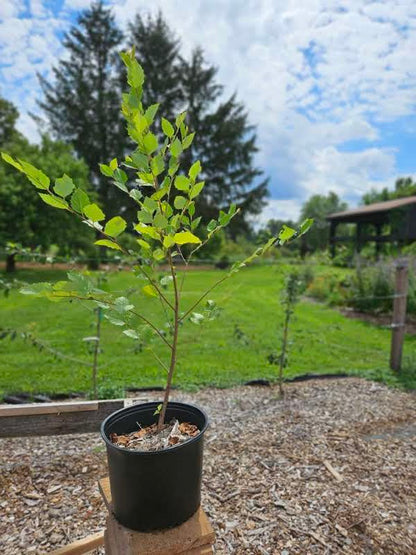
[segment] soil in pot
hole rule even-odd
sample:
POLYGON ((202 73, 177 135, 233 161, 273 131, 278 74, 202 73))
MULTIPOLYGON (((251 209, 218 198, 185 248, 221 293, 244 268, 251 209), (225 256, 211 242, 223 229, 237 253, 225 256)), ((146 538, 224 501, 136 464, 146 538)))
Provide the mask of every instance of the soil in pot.
POLYGON ((137 431, 126 434, 111 433, 110 438, 113 444, 119 447, 131 450, 137 450, 146 452, 163 450, 185 442, 192 438, 197 436, 200 432, 197 426, 188 422, 179 423, 178 419, 173 419, 167 424, 165 424, 162 430, 158 431, 156 423, 146 427, 141 428, 137 431))

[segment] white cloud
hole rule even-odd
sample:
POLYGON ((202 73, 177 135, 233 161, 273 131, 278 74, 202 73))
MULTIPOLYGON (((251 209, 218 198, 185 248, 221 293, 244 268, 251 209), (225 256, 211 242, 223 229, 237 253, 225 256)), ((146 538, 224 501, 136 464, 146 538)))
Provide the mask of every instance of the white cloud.
POLYGON ((297 221, 300 215, 301 203, 297 200, 282 200, 270 199, 260 215, 253 219, 253 224, 256 228, 260 228, 266 224, 271 219, 276 219, 286 221, 297 221))
MULTIPOLYGON (((370 2, 363 0, 265 0, 198 0, 189 3, 178 0, 156 0, 150 5, 146 0, 110 0, 119 23, 124 27, 138 10, 144 13, 161 9, 168 23, 182 42, 184 53, 188 54, 198 44, 204 48, 207 59, 219 67, 218 80, 225 84, 227 94, 237 91, 249 111, 250 121, 258 125, 259 147, 258 163, 272 175, 271 190, 273 198, 282 197, 288 210, 293 211, 310 193, 336 190, 353 204, 369 188, 392 182, 397 172, 395 149, 382 147, 381 123, 416 114, 416 3, 393 0, 370 2), (359 152, 346 152, 343 143, 358 140, 362 145, 359 152)), ((0 0, 0 14, 5 20, 0 26, 0 46, 4 65, 2 69, 3 93, 13 100, 18 98, 25 110, 32 109, 37 92, 36 71, 47 73, 55 59, 62 51, 56 34, 70 25, 70 11, 88 8, 91 0, 66 0, 59 19, 52 15, 42 0, 31 0, 32 19, 20 18, 14 0, 0 0)), ((27 117, 20 126, 28 129, 27 117)))

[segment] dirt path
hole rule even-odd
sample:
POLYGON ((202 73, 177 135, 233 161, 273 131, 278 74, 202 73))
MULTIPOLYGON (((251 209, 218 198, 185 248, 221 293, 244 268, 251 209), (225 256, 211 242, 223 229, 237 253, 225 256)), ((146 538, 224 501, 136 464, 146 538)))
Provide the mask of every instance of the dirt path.
MULTIPOLYGON (((175 399, 192 401, 206 408, 212 420, 206 439, 203 503, 217 531, 216 553, 277 554, 281 555, 326 553, 367 554, 416 554, 416 434, 399 430, 413 430, 416 423, 415 396, 358 379, 312 381, 287 385, 285 400, 278 400, 277 389, 262 387, 242 387, 225 390, 206 389, 194 394, 175 393, 175 399)), ((98 433, 80 436, 0 440, 0 453, 2 468, 0 487, 0 505, 5 516, 0 523, 0 551, 6 555, 29 553, 39 554, 99 530, 104 526, 105 511, 96 487, 96 480, 106 475, 105 456, 98 433)))

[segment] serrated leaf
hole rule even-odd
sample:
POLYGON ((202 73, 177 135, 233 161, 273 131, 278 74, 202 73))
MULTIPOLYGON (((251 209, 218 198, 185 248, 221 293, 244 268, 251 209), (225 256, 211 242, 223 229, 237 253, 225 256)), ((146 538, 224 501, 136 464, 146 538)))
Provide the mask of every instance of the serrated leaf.
POLYGON ((109 314, 105 314, 104 316, 108 321, 114 325, 118 326, 122 326, 126 324, 126 322, 122 320, 114 318, 113 317, 108 315, 109 314))
POLYGON ((134 229, 138 232, 144 235, 146 235, 154 239, 159 240, 160 240, 160 235, 154 228, 150 226, 146 226, 139 223, 134 226, 134 229))
POLYGON ((175 178, 175 188, 182 191, 188 191, 190 187, 190 183, 189 179, 185 176, 184 175, 180 175, 175 178))
POLYGON ((160 105, 157 103, 150 105, 146 110, 144 115, 146 119, 149 126, 153 123, 154 119, 159 107, 159 106, 160 105))
POLYGON ((193 231, 198 228, 199 225, 202 218, 200 217, 199 217, 192 221, 191 226, 192 231, 193 231))
POLYGON ((89 219, 93 222, 97 222, 101 221, 105 219, 105 215, 98 205, 94 203, 87 205, 83 207, 83 214, 89 219))
POLYGON ((218 222, 216 220, 213 219, 208 223, 207 227, 207 231, 210 232, 214 231, 218 225, 218 222))
POLYGON ((168 193, 169 189, 168 185, 164 187, 162 187, 155 192, 155 193, 151 195, 151 198, 155 200, 160 200, 168 193))
POLYGON ((201 165, 199 160, 195 161, 197 162, 194 162, 189 170, 188 174, 190 178, 194 181, 196 180, 196 178, 201 171, 201 165))
POLYGON ((131 154, 130 157, 135 166, 139 169, 148 170, 149 164, 148 159, 146 155, 136 150, 136 151, 131 154))
POLYGON ((295 230, 285 225, 283 225, 278 235, 278 237, 280 244, 283 244, 290 239, 296 234, 295 230))
POLYGON ((165 254, 163 250, 158 248, 159 249, 155 249, 153 253, 153 258, 157 261, 158 261, 162 260, 165 256, 165 254))
POLYGON ((176 209, 180 210, 183 209, 187 202, 188 202, 186 198, 182 196, 177 196, 174 201, 174 205, 176 209))
POLYGON ((153 175, 157 176, 161 174, 164 171, 165 167, 163 156, 159 154, 152 159, 151 163, 151 167, 153 175))
POLYGON ((186 111, 182 111, 176 118, 175 123, 177 128, 179 128, 184 121, 186 117, 186 111))
POLYGON ((177 138, 176 137, 170 146, 170 151, 173 157, 178 158, 182 152, 182 146, 181 141, 177 138))
POLYGON ((156 137, 153 133, 149 132, 150 133, 147 133, 143 140, 143 144, 147 154, 151 154, 158 149, 158 141, 156 137))
POLYGON ((60 198, 54 197, 48 194, 38 193, 39 195, 45 203, 53 207, 60 209, 67 209, 69 205, 68 204, 64 199, 60 198))
POLYGON ((128 299, 125 297, 119 297, 115 299, 114 304, 114 310, 115 310, 120 313, 124 313, 130 311, 134 309, 134 305, 130 303, 128 299))
POLYGON ((145 240, 141 239, 137 239, 137 243, 143 248, 146 250, 150 250, 151 248, 150 246, 145 240))
POLYGON ((175 243, 180 245, 185 244, 197 244, 201 243, 201 240, 189 231, 183 231, 185 232, 180 232, 175 234, 174 237, 174 241, 175 243))
POLYGON ((150 297, 157 297, 158 295, 158 293, 155 287, 154 286, 149 284, 143 287, 142 290, 144 294, 150 297))
POLYGON ((121 216, 116 216, 109 220, 106 224, 104 228, 104 233, 114 238, 121 234, 126 228, 127 224, 125 220, 121 216))
POLYGON ((110 240, 106 239, 102 239, 95 241, 94 245, 104 246, 115 250, 119 250, 122 251, 122 248, 116 243, 110 240))
POLYGON ((314 222, 315 221, 311 218, 307 218, 309 219, 304 220, 299 227, 298 234, 301 235, 302 235, 308 231, 313 224, 314 222))
POLYGON ((131 191, 130 189, 129 196, 132 198, 137 202, 138 202, 142 199, 143 195, 138 189, 132 189, 131 191))
POLYGON ((123 334, 124 334, 129 337, 137 340, 141 338, 140 337, 138 333, 135 330, 131 329, 126 329, 128 330, 123 330, 123 334))
POLYGON ((83 208, 90 203, 88 195, 81 189, 79 188, 75 190, 75 191, 72 195, 70 201, 71 206, 76 212, 81 213, 83 212, 83 208))
POLYGON ((3 160, 7 163, 11 165, 20 171, 23 171, 22 168, 23 167, 8 154, 4 152, 1 152, 1 156, 3 160))
POLYGON ((194 132, 186 136, 182 142, 182 146, 184 150, 190 147, 193 141, 195 134, 194 132))
POLYGON ((72 179, 68 175, 64 174, 62 177, 55 180, 55 184, 53 188, 56 194, 62 197, 66 197, 71 194, 75 187, 72 179))
POLYGON ((109 166, 113 171, 118 167, 118 163, 117 158, 115 158, 111 160, 109 166))
POLYGON ((156 214, 153 220, 153 222, 154 226, 161 229, 165 229, 167 227, 168 223, 168 221, 165 216, 159 213, 157 214, 156 214))
POLYGON ((170 236, 165 236, 163 240, 163 245, 165 248, 169 248, 175 244, 175 242, 174 237, 170 236))
POLYGON ((167 137, 172 138, 174 135, 174 129, 170 122, 166 119, 162 117, 161 123, 163 132, 167 137))
POLYGON ((50 181, 49 177, 40 170, 31 164, 25 161, 19 159, 18 162, 19 162, 23 172, 24 172, 31 183, 37 188, 45 190, 49 190, 50 181))
POLYGON ((193 199, 197 197, 199 195, 203 188, 205 184, 206 183, 202 181, 197 183, 191 188, 190 195, 189 195, 191 199, 193 199))

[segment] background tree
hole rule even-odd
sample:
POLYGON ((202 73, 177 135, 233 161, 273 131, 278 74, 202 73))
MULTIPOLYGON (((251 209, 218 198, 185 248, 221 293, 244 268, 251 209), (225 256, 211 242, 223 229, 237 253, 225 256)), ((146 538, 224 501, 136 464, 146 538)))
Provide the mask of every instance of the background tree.
POLYGON ((390 190, 386 187, 379 191, 373 188, 369 193, 364 194, 362 198, 363 203, 367 205, 373 203, 391 200, 416 195, 416 182, 414 182, 412 177, 401 177, 396 180, 394 190, 390 190))
POLYGON ((314 224, 307 236, 304 237, 307 249, 313 251, 327 248, 329 240, 329 224, 326 219, 329 214, 342 211, 347 209, 347 204, 339 198, 337 194, 333 192, 329 192, 327 196, 317 194, 312 196, 303 204, 301 212, 300 219, 305 218, 305 214, 310 218, 314 219, 314 224))
MULTIPOLYGON (((8 241, 20 243, 25 247, 40 247, 45 250, 53 244, 58 245, 61 254, 72 254, 90 244, 91 232, 86 226, 81 224, 62 211, 57 211, 53 218, 47 206, 39 204, 37 193, 22 174, 15 172, 13 168, 4 164, 0 164, 0 206, 8 208, 2 210, 0 216, 0 247, 3 251, 8 241)), ((18 158, 22 158, 38 166, 55 178, 60 177, 65 173, 73 175, 79 185, 86 190, 88 186, 88 170, 84 162, 75 158, 70 147, 62 142, 54 142, 44 136, 40 145, 32 145, 15 129, 13 121, 6 138, 1 134, 2 139, 0 147, 6 149, 18 158)), ((11 121, 9 117, 12 113, 15 122, 19 113, 11 104, 0 99, 0 121, 11 121)), ((6 258, 6 269, 12 272, 15 268, 15 256, 12 252, 6 258)))
POLYGON ((114 188, 108 186, 99 170, 99 163, 107 163, 110 157, 122 157, 125 147, 125 132, 120 110, 121 83, 116 70, 119 64, 118 54, 123 38, 121 31, 117 28, 113 15, 100 1, 92 4, 91 8, 80 15, 77 22, 65 36, 63 43, 67 55, 53 68, 53 81, 48 81, 40 76, 44 98, 39 104, 47 118, 50 130, 55 138, 72 144, 77 154, 84 159, 89 168, 92 184, 97 190, 102 203, 110 215, 116 211, 118 195, 114 195, 114 188))
POLYGON ((217 69, 205 61, 202 50, 198 48, 193 51, 189 61, 182 59, 180 70, 184 102, 188 113, 187 122, 191 128, 196 130, 197 136, 186 153, 185 167, 189 166, 192 159, 197 158, 201 160, 203 171, 201 178, 208 182, 199 199, 199 210, 204 220, 208 221, 215 217, 216 212, 231 203, 235 203, 242 209, 238 216, 231 222, 228 231, 234 239, 238 233, 247 233, 250 228, 250 218, 261 212, 268 194, 268 179, 259 180, 264 172, 254 166, 254 157, 258 149, 256 145, 256 135, 253 127, 248 122, 248 116, 242 103, 238 102, 235 94, 223 101, 223 87, 216 82, 217 69))

